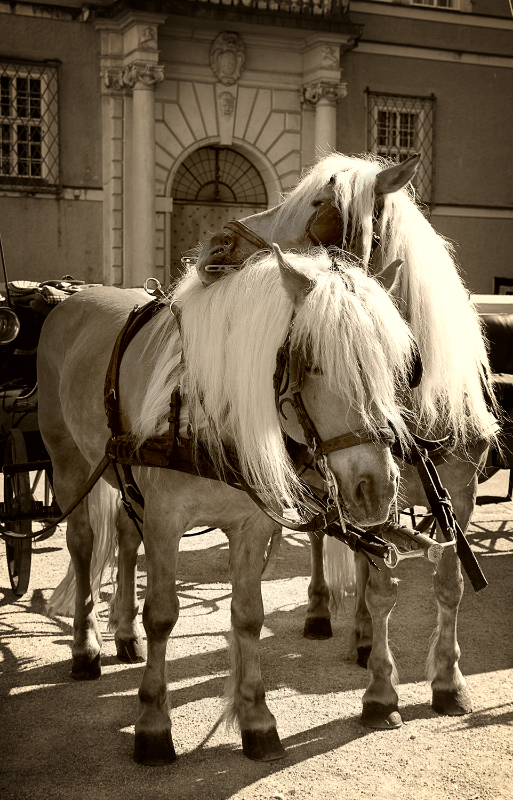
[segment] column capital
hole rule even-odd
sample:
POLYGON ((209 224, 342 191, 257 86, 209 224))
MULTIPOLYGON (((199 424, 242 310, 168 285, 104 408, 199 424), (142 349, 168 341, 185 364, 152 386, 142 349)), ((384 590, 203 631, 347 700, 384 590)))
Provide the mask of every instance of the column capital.
POLYGON ((304 86, 302 90, 302 101, 315 106, 320 100, 324 100, 331 104, 335 105, 339 100, 347 96, 347 82, 336 82, 318 81, 304 86))
POLYGON ((163 66, 141 61, 136 61, 122 68, 122 80, 125 87, 132 89, 139 83, 148 88, 154 88, 164 80, 164 70, 163 66))

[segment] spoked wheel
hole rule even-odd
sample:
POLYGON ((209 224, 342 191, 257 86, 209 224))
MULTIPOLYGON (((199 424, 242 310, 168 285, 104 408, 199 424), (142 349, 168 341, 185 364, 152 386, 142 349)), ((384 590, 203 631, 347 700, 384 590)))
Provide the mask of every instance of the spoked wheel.
MULTIPOLYGON (((30 519, 9 519, 9 513, 14 515, 31 511, 31 495, 30 478, 28 472, 19 472, 4 476, 4 503, 7 520, 6 527, 13 532, 16 536, 5 535, 7 564, 12 590, 17 596, 21 596, 27 591, 30 577, 32 546, 32 541, 30 537, 32 525, 30 519)), ((13 465, 27 462, 27 452, 23 434, 19 429, 13 428, 10 433, 6 443, 5 456, 5 465, 13 465)))

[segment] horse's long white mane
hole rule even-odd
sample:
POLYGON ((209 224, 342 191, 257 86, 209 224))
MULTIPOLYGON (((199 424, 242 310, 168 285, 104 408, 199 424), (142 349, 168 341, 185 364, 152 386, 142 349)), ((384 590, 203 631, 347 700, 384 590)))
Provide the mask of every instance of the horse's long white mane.
MULTIPOLYGON (((483 393, 483 386, 487 387, 491 395, 487 351, 482 339, 480 322, 456 268, 450 243, 435 231, 416 205, 411 191, 405 189, 384 196, 381 237, 384 265, 401 258, 404 262, 397 294, 402 312, 409 323, 422 355, 424 374, 420 387, 413 391, 415 412, 420 424, 427 432, 440 433, 440 428, 453 431, 461 445, 479 438, 491 439, 490 416, 483 393)), ((357 158, 334 154, 321 159, 291 192, 277 212, 275 227, 285 226, 291 215, 306 219, 311 212, 311 201, 326 187, 333 176, 336 202, 347 227, 347 211, 351 212, 353 232, 361 226, 364 266, 369 269, 372 235, 372 214, 375 200, 374 187, 377 174, 388 164, 373 155, 357 158)))
MULTIPOLYGON (((194 269, 184 276, 176 288, 173 299, 181 309, 181 327, 185 358, 181 381, 195 434, 206 446, 221 470, 223 465, 223 442, 234 444, 243 475, 259 492, 278 505, 292 505, 299 493, 299 485, 285 448, 273 388, 277 351, 284 342, 294 314, 290 345, 299 348, 308 360, 321 370, 331 390, 359 413, 362 426, 372 431, 389 419, 403 438, 407 436, 397 392, 405 387, 411 360, 411 333, 383 288, 359 268, 349 268, 341 273, 332 270, 326 250, 314 256, 286 255, 295 268, 305 272, 315 285, 296 310, 284 286, 274 256, 253 257, 239 271, 226 275, 208 287, 203 286, 194 269)), ((176 328, 171 314, 163 313, 152 340, 158 352, 139 418, 132 427, 139 441, 166 430, 170 388, 176 377, 176 328)))

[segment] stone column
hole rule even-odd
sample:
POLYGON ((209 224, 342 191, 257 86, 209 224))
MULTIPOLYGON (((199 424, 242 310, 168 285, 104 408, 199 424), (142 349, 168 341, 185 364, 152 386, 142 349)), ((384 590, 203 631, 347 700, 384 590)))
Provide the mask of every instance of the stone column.
POLYGON ((140 286, 153 274, 155 266, 156 215, 155 200, 155 88, 163 79, 163 67, 159 65, 158 28, 166 19, 165 15, 143 11, 123 11, 112 19, 98 19, 94 25, 101 33, 101 54, 100 58, 103 92, 103 158, 104 194, 104 282, 125 287, 140 286))
POLYGON ((125 277, 125 286, 141 286, 147 278, 154 274, 155 264, 155 226, 156 222, 155 189, 155 86, 163 80, 163 69, 158 66, 138 61, 125 68, 123 78, 125 85, 132 89, 131 164, 130 193, 130 211, 131 245, 130 274, 125 277))
POLYGON ((338 34, 318 33, 309 38, 303 56, 303 66, 302 97, 305 122, 311 123, 311 109, 315 108, 314 137, 314 152, 303 152, 303 159, 307 162, 315 159, 327 152, 341 148, 341 144, 337 140, 337 102, 347 95, 347 84, 342 81, 341 55, 354 46, 354 34, 338 34))
POLYGON ((319 82, 303 88, 303 100, 315 106, 315 150, 317 155, 335 150, 337 146, 336 104, 339 100, 347 95, 347 83, 340 83, 319 82))

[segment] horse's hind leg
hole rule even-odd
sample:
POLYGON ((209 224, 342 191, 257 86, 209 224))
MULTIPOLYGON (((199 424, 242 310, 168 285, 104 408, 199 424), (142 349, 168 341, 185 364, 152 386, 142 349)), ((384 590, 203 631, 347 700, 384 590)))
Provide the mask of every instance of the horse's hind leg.
POLYGON ((117 590, 111 605, 109 617, 109 628, 115 631, 115 640, 117 656, 120 661, 130 663, 145 661, 145 646, 140 625, 137 618, 139 607, 137 595, 137 553, 142 540, 134 524, 121 504, 116 521, 119 547, 117 585, 117 590))
MULTIPOLYGON (((66 540, 74 572, 75 593, 71 676, 78 680, 90 680, 99 677, 101 673, 101 662, 100 655, 102 639, 94 607, 94 599, 90 573, 93 550, 94 535, 89 519, 88 500, 84 500, 69 516, 67 522, 66 540)), ((64 509, 73 502, 88 479, 90 467, 77 450, 73 456, 65 459, 58 459, 53 455, 54 471, 53 476, 55 492, 60 507, 64 509)), ((72 583, 68 576, 56 590, 49 603, 49 611, 55 614, 68 612, 72 593, 72 583)))
POLYGON ((178 550, 183 521, 170 513, 166 503, 173 488, 173 472, 165 477, 148 484, 146 488, 142 487, 145 499, 144 534, 147 572, 147 587, 143 611, 143 623, 147 638, 147 661, 139 691, 140 711, 135 727, 134 761, 147 765, 161 765, 173 763, 176 758, 171 732, 171 722, 168 708, 166 670, 166 649, 168 638, 176 623, 179 613, 179 604, 176 587, 176 574, 178 550))
POLYGON ((332 637, 331 615, 329 608, 329 589, 324 575, 323 562, 323 548, 324 534, 312 532, 308 534, 311 546, 311 578, 308 589, 308 604, 306 612, 303 635, 310 639, 327 639, 332 637))
MULTIPOLYGON (((367 665, 370 676, 370 681, 363 698, 362 723, 368 727, 379 729, 390 729, 399 727, 402 723, 398 708, 398 696, 394 687, 397 682, 395 666, 388 642, 388 622, 390 614, 396 603, 397 591, 397 580, 391 577, 390 569, 384 567, 380 570, 370 569, 365 591, 366 605, 372 621, 372 646, 367 665)), ((364 559, 362 555, 357 555, 357 560, 364 559)))
POLYGON ((229 721, 237 722, 241 731, 243 751, 248 758, 259 761, 269 761, 281 758, 285 752, 278 735, 275 719, 266 704, 264 687, 260 671, 259 638, 264 619, 264 613, 261 591, 261 579, 265 548, 275 525, 257 511, 236 530, 228 531, 230 546, 230 562, 232 581, 232 600, 231 607, 232 629, 232 673, 227 694, 230 700, 226 716, 229 721))

